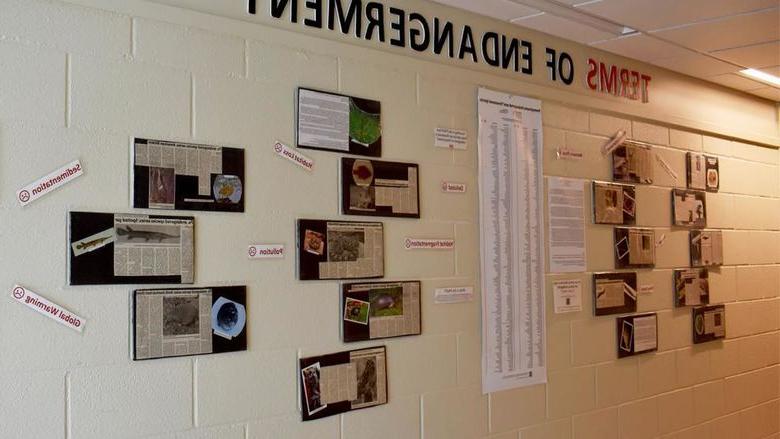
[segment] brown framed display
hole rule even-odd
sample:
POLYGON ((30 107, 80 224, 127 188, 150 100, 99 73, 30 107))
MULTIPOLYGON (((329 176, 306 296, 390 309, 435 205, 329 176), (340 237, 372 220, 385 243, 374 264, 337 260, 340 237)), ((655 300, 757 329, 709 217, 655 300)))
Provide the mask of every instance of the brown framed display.
POLYGON ((692 152, 687 152, 686 157, 686 165, 687 187, 691 189, 703 190, 715 192, 719 191, 719 161, 718 157, 692 152))
POLYGON ((392 282, 346 283, 342 285, 342 339, 346 342, 362 341, 413 335, 419 335, 421 331, 421 281, 401 281, 392 282))
POLYGON ((726 338, 726 318, 725 305, 720 305, 706 306, 692 308, 692 331, 694 344, 704 343, 720 339, 726 338))
POLYGON ((653 152, 650 146, 627 141, 612 150, 613 180, 619 182, 631 183, 652 184, 654 180, 654 173, 653 152))
POLYGON ((616 320, 617 332, 617 348, 618 358, 623 358, 650 352, 656 351, 658 344, 658 336, 657 313, 649 313, 647 314, 634 315, 619 317, 616 320))
POLYGON ((386 404, 388 399, 386 346, 379 346, 324 355, 301 358, 299 362, 299 381, 302 421, 308 421, 360 409, 386 404))
POLYGON ((305 219, 299 219, 297 223, 297 257, 298 279, 304 280, 379 278, 384 276, 384 241, 383 224, 379 222, 340 221, 305 219))
POLYGON ((351 158, 343 157, 341 161, 341 189, 342 213, 346 215, 358 215, 392 217, 420 218, 419 187, 419 168, 417 164, 351 158))
POLYGON ((685 227, 706 227, 706 192, 700 191, 694 191, 679 189, 672 189, 672 201, 673 225, 685 227))
POLYGON ((594 314, 596 316, 631 313, 637 311, 637 276, 635 272, 611 272, 607 273, 593 273, 593 292, 594 314))
POLYGON ((631 225, 635 224, 636 216, 636 191, 635 186, 623 184, 595 181, 592 186, 593 206, 593 213, 594 223, 599 224, 627 225, 631 225))
POLYGON ((639 228, 631 228, 615 227, 614 232, 615 254, 615 268, 647 268, 655 266, 655 233, 653 229, 639 228))
POLYGON ((144 360, 169 357, 212 354, 247 350, 247 326, 246 286, 220 286, 218 287, 154 289, 140 289, 134 291, 132 297, 133 347, 132 352, 134 360, 144 360))
POLYGON ((108 284, 191 284, 194 280, 194 218, 190 216, 176 216, 83 212, 74 211, 69 213, 68 229, 69 285, 108 284))
POLYGON ((334 93, 299 87, 297 91, 296 138, 297 146, 301 148, 324 150, 373 157, 381 157, 382 147, 381 102, 334 93))
POLYGON ((690 244, 690 263, 692 267, 713 266, 719 266, 723 264, 723 239, 721 231, 711 230, 691 230, 689 234, 690 244))
POLYGON ((676 307, 682 307, 694 305, 704 305, 709 304, 709 273, 707 268, 689 268, 687 269, 678 269, 674 270, 674 289, 675 295, 674 302, 676 307))

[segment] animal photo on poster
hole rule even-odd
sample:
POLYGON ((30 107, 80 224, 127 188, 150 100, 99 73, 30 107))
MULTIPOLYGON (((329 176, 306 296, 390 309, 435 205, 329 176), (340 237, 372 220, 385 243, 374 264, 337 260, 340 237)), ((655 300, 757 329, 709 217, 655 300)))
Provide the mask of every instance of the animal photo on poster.
POLYGON ((594 223, 599 224, 634 225, 636 218, 636 201, 635 186, 621 184, 593 181, 593 188, 594 223))
POLYGON ((420 281, 401 281, 393 282, 347 283, 342 285, 342 301, 344 305, 344 316, 342 324, 342 339, 346 342, 360 341, 421 334, 421 286, 420 281))

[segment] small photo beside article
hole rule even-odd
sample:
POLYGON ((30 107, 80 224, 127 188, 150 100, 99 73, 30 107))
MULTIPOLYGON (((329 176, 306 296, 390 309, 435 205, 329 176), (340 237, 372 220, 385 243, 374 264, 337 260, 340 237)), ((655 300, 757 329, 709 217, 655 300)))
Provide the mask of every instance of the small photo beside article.
POLYGON ((626 185, 604 182, 594 181, 593 186, 594 224, 634 225, 636 216, 636 200, 635 187, 631 185, 626 185))

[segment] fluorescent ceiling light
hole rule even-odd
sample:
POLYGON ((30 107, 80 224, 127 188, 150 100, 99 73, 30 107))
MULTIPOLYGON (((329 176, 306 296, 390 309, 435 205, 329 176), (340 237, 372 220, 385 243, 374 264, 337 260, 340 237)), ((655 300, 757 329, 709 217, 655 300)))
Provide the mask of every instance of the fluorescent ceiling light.
MULTIPOLYGON (((578 9, 567 4, 554 0, 509 0, 515 3, 524 5, 554 16, 567 19, 611 34, 615 36, 625 36, 637 33, 635 29, 611 21, 578 9)), ((514 21, 513 22, 520 23, 520 20, 514 21)), ((582 3, 587 4, 588 2, 582 3)))
POLYGON ((780 88, 780 77, 778 77, 762 71, 750 68, 739 71, 743 75, 762 82, 767 83, 775 87, 780 88))

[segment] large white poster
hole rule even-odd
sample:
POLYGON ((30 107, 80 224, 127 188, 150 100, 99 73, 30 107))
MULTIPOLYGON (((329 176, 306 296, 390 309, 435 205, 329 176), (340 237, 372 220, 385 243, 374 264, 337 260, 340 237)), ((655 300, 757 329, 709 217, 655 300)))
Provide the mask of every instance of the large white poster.
POLYGON ((483 393, 491 392, 546 382, 544 274, 544 247, 541 101, 484 89, 480 89, 478 106, 479 128, 478 136, 481 252, 483 393))

